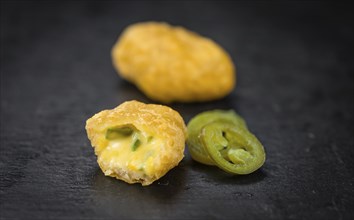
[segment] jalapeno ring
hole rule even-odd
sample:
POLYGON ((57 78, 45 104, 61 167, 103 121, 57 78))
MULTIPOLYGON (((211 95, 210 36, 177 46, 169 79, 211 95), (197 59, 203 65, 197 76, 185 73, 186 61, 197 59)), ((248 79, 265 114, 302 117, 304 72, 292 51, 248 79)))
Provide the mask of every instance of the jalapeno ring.
POLYGON ((255 136, 249 131, 245 122, 242 118, 233 111, 214 110, 201 113, 194 117, 188 124, 188 138, 187 142, 189 151, 193 159, 201 163, 208 165, 215 165, 226 172, 234 174, 249 174, 260 168, 264 164, 265 158, 265 152, 263 146, 255 136))

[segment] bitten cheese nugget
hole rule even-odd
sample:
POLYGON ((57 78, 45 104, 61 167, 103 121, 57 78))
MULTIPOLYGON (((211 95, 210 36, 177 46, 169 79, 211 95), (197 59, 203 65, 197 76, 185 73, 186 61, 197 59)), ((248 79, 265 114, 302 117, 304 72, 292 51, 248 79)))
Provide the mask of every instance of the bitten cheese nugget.
POLYGON ((150 184, 164 175, 171 169, 176 166, 183 159, 184 155, 185 142, 187 133, 185 124, 181 116, 174 110, 166 106, 150 104, 146 104, 136 101, 128 101, 111 110, 105 110, 96 114, 86 122, 86 128, 89 140, 94 148, 98 159, 98 164, 105 175, 117 178, 128 183, 140 183, 145 186, 150 184))
POLYGON ((182 27, 175 27, 165 23, 153 22, 136 23, 126 28, 112 50, 112 56, 113 64, 119 74, 124 78, 132 82, 143 92, 152 99, 162 102, 167 103, 175 101, 182 102, 196 102, 213 100, 224 97, 232 91, 235 85, 235 69, 231 59, 227 52, 212 40, 199 35, 182 27))

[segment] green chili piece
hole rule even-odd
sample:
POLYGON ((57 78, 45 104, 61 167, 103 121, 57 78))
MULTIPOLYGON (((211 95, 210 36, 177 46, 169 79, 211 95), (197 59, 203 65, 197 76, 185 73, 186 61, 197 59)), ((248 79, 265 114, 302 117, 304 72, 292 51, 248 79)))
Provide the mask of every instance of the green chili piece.
POLYGON ((127 137, 133 134, 134 131, 136 131, 136 129, 133 125, 129 124, 125 125, 123 125, 109 128, 107 129, 105 138, 109 140, 112 140, 120 138, 127 137))
POLYGON ((132 151, 134 151, 141 145, 141 141, 139 139, 135 139, 133 142, 132 147, 132 151))
MULTIPOLYGON (((136 127, 131 124, 125 124, 127 125, 122 125, 114 127, 108 128, 106 132, 106 136, 105 136, 107 140, 113 140, 122 138, 126 138, 130 137, 132 139, 131 150, 135 152, 142 143, 139 137, 141 135, 139 131, 136 127)), ((153 137, 151 136, 149 136, 148 141, 151 141, 153 137)))
POLYGON ((215 165, 227 172, 234 174, 248 174, 256 170, 262 166, 265 160, 265 154, 263 146, 254 135, 250 133, 244 120, 233 111, 214 110, 201 113, 194 117, 188 124, 188 138, 187 142, 189 151, 193 159, 204 164, 211 165, 215 165))
POLYGON ((136 132, 133 134, 131 147, 132 151, 136 151, 137 149, 141 144, 141 142, 139 138, 139 134, 136 132))

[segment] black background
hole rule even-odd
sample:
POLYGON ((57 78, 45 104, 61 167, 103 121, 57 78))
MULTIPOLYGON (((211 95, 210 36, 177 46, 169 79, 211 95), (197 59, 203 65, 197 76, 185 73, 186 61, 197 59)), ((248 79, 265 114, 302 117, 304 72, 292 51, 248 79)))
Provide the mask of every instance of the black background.
POLYGON ((353 11, 349 5, 330 2, 170 2, 99 2, 67 1, 7 2, 1 1, 1 124, 0 219, 166 219, 313 219, 348 219, 354 216, 353 173, 354 142, 353 11), (153 103, 132 85, 122 80, 116 73, 111 64, 110 50, 121 32, 128 24, 148 20, 163 21, 184 26, 216 41, 230 53, 237 67, 237 88, 227 97, 218 101, 190 104, 176 103, 169 106, 179 111, 186 121, 201 111, 212 109, 234 109, 246 119, 250 128, 264 144, 267 154, 266 163, 261 169, 247 176, 230 176, 213 167, 204 166, 192 161, 187 151, 181 164, 151 186, 130 185, 102 175, 84 129, 86 119, 101 110, 113 108, 124 101, 133 99, 153 103))

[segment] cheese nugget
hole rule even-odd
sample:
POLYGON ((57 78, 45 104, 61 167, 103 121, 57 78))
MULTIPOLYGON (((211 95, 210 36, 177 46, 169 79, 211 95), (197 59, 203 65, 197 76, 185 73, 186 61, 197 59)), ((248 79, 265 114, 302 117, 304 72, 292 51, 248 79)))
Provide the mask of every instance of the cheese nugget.
POLYGON ((132 82, 146 95, 152 99, 165 103, 177 101, 180 102, 197 102, 213 100, 224 97, 232 91, 235 85, 236 78, 234 65, 230 57, 224 49, 212 40, 202 36, 196 33, 181 27, 172 26, 166 23, 158 22, 146 22, 134 24, 126 28, 112 50, 112 56, 113 64, 119 74, 124 78, 132 82))
POLYGON ((166 106, 150 104, 146 104, 136 101, 128 101, 111 110, 105 110, 96 114, 86 121, 86 129, 89 140, 94 148, 98 163, 105 175, 117 178, 131 184, 136 183, 140 183, 144 186, 150 184, 163 176, 183 159, 184 155, 185 142, 187 134, 185 123, 179 113, 166 106))

